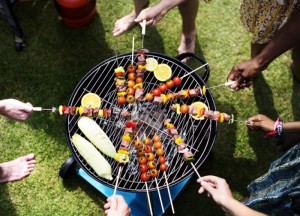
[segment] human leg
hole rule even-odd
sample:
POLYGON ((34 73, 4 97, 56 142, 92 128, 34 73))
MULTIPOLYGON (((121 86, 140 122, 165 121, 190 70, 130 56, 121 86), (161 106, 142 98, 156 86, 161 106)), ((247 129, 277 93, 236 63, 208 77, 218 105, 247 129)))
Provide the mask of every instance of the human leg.
POLYGON ((292 63, 291 68, 295 78, 300 82, 300 44, 296 45, 292 50, 292 63))
POLYGON ((116 21, 114 25, 113 34, 114 36, 118 36, 127 31, 136 25, 135 19, 142 10, 149 5, 149 0, 134 0, 134 7, 135 7, 133 11, 127 15, 124 16, 116 21))
POLYGON ((34 158, 34 154, 32 153, 18 158, 14 160, 6 162, 0 164, 0 181, 1 183, 6 182, 8 182, 20 180, 30 175, 30 174, 33 170, 36 162, 34 158))
POLYGON ((180 54, 185 52, 189 52, 193 53, 195 52, 196 32, 196 26, 195 22, 197 15, 199 4, 199 0, 188 0, 178 6, 178 8, 182 18, 182 30, 180 44, 178 48, 178 53, 180 54))

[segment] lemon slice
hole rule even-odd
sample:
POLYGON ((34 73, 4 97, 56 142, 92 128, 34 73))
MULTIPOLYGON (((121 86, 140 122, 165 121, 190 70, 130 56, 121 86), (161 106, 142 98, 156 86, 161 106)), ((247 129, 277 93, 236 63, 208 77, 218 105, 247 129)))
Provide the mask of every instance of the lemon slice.
POLYGON ((154 75, 156 78, 158 80, 162 82, 166 81, 170 79, 172 74, 172 70, 169 65, 165 64, 158 64, 154 71, 154 75))
POLYGON ((191 115, 194 119, 198 120, 202 120, 204 119, 204 115, 203 114, 205 113, 201 113, 202 108, 205 108, 205 111, 208 111, 208 109, 207 105, 201 102, 195 102, 190 105, 192 105, 197 108, 197 115, 191 115))
POLYGON ((151 57, 150 57, 146 59, 146 70, 152 72, 155 70, 158 65, 158 63, 156 59, 151 57))
POLYGON ((81 106, 84 107, 93 108, 93 109, 97 107, 100 108, 101 104, 101 100, 99 96, 97 94, 93 93, 88 93, 84 95, 81 100, 81 106))

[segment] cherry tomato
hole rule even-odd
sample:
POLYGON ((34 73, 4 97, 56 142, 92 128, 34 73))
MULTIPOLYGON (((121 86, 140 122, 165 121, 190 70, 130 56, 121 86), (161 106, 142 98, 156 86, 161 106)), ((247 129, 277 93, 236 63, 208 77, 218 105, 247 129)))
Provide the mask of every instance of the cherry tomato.
POLYGON ((145 182, 149 180, 150 178, 150 177, 149 173, 145 172, 144 171, 141 175, 141 180, 145 182))
POLYGON ((127 86, 133 88, 135 86, 135 82, 133 80, 129 80, 127 84, 127 86))
POLYGON ((145 153, 151 153, 152 151, 152 147, 150 145, 146 145, 144 148, 145 153))
POLYGON ((163 156, 164 154, 164 149, 162 148, 158 148, 156 151, 156 155, 159 156, 163 156))
POLYGON ((129 73, 134 73, 136 70, 136 66, 132 64, 129 64, 127 67, 128 74, 129 73))
POLYGON ((127 92, 127 95, 134 95, 135 93, 135 91, 133 87, 129 87, 126 92, 127 92))
POLYGON ((173 93, 168 93, 166 96, 168 101, 173 101, 175 98, 173 93))
POLYGON ((148 161, 153 161, 155 157, 155 156, 151 151, 149 154, 148 152, 145 156, 148 161))
POLYGON ((167 165, 163 163, 164 164, 160 164, 160 169, 161 171, 165 171, 169 168, 168 167, 167 165))
POLYGON ((158 89, 153 89, 152 91, 152 95, 155 96, 160 96, 161 95, 161 91, 158 89))
POLYGON ((154 178, 156 178, 158 175, 159 174, 157 170, 155 169, 151 169, 150 172, 150 176, 154 178))
POLYGON ((165 84, 161 84, 159 87, 159 89, 161 92, 162 93, 166 92, 168 89, 167 85, 165 84))
POLYGON ((153 144, 156 149, 158 149, 162 147, 162 145, 161 141, 155 141, 157 142, 153 142, 155 143, 153 144))
POLYGON ((143 82, 143 78, 141 77, 137 77, 135 80, 136 83, 142 83, 143 82))
POLYGON ((151 93, 147 93, 145 96, 145 99, 150 102, 153 100, 153 95, 151 93))
POLYGON ((173 79, 174 85, 180 85, 182 80, 181 79, 181 78, 177 76, 178 77, 174 77, 173 79))
POLYGON ((149 161, 148 164, 149 169, 155 169, 156 167, 156 162, 153 161, 149 161))
POLYGON ((159 136, 155 134, 153 137, 153 141, 155 142, 160 141, 160 137, 159 136))
POLYGON ((133 81, 137 78, 136 77, 135 73, 129 73, 128 75, 128 79, 130 80, 134 80, 133 81))
POLYGON ((143 173, 148 171, 148 166, 146 164, 142 164, 140 165, 139 166, 139 171, 143 173))
POLYGON ((127 98, 127 102, 129 103, 133 103, 135 101, 135 97, 132 95, 128 95, 127 98))
POLYGON ((174 81, 172 80, 168 80, 166 83, 167 87, 170 89, 174 87, 174 81))
POLYGON ((144 144, 147 145, 151 145, 152 143, 151 139, 149 138, 145 138, 143 141, 144 144))
POLYGON ((143 147, 143 146, 142 142, 137 140, 136 142, 135 140, 134 146, 137 150, 140 149, 144 148, 143 147))
POLYGON ((189 106, 187 104, 183 104, 182 106, 181 104, 180 111, 182 113, 187 114, 189 111, 189 106))
POLYGON ((140 148, 142 149, 138 149, 137 152, 137 156, 140 157, 144 155, 145 153, 144 149, 140 148))
POLYGON ((160 164, 164 164, 166 162, 166 158, 163 156, 159 156, 158 161, 160 164))
POLYGON ((146 164, 147 162, 147 158, 143 156, 139 157, 138 158, 138 163, 141 164, 146 164))
POLYGON ((126 103, 126 98, 123 96, 119 96, 121 97, 118 97, 117 103, 120 105, 122 105, 126 103))

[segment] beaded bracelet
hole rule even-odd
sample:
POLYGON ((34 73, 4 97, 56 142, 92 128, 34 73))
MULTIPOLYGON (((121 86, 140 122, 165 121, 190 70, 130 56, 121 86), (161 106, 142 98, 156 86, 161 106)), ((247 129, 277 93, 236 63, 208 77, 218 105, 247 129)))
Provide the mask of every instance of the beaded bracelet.
POLYGON ((274 129, 270 132, 265 135, 264 138, 270 137, 271 136, 275 136, 277 137, 282 135, 283 131, 283 121, 280 120, 280 118, 278 118, 275 123, 274 125, 274 129))
POLYGON ((283 121, 281 121, 278 117, 278 121, 275 131, 276 129, 276 135, 277 137, 282 135, 283 131, 283 121))

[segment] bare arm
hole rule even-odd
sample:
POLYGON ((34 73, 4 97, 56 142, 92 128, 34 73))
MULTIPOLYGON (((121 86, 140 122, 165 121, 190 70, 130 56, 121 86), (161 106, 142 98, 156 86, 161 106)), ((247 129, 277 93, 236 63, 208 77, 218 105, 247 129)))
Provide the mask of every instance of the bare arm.
POLYGON ((24 103, 20 101, 13 99, 3 99, 5 100, 0 100, 0 114, 5 116, 11 119, 19 121, 23 121, 25 120, 31 115, 32 111, 32 105, 29 103, 24 103))
POLYGON ((286 51, 290 49, 297 43, 300 41, 300 10, 298 10, 297 13, 293 14, 292 16, 285 26, 281 29, 279 31, 276 35, 262 51, 257 57, 256 57, 259 64, 263 68, 267 67, 269 63, 270 63, 279 56, 286 51))
MULTIPOLYGON (((260 114, 248 118, 248 119, 250 123, 246 126, 251 129, 262 130, 269 132, 273 130, 274 129, 275 121, 264 115, 260 114)), ((283 127, 283 131, 286 132, 300 132, 300 122, 298 121, 294 121, 296 122, 284 122, 283 127)))
POLYGON ((222 210, 228 213, 233 216, 264 216, 265 214, 256 211, 248 207, 242 203, 236 200, 232 195, 230 188, 225 179, 220 178, 216 176, 205 176, 201 178, 196 181, 201 184, 201 186, 198 192, 201 194, 205 191, 212 197, 217 204, 221 206, 222 210))
POLYGON ((278 57, 283 53, 291 48, 296 44, 300 42, 300 28, 297 27, 300 26, 300 10, 298 10, 290 19, 287 23, 276 35, 261 52, 260 54, 253 58, 234 65, 229 74, 227 78, 228 81, 235 81, 238 83, 231 86, 231 89, 236 90, 240 87, 250 86, 252 83, 252 79, 254 78, 265 69, 266 69, 271 62, 278 57))

